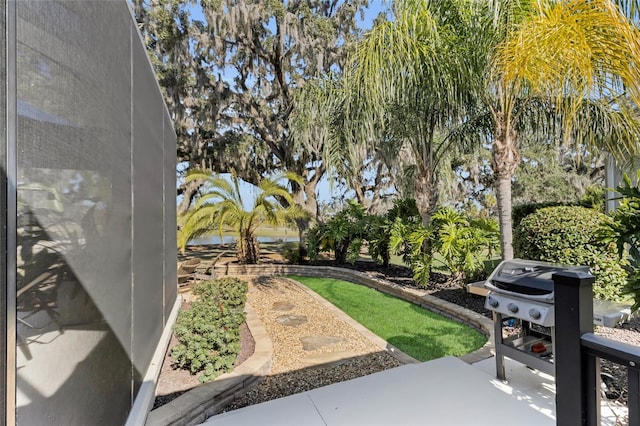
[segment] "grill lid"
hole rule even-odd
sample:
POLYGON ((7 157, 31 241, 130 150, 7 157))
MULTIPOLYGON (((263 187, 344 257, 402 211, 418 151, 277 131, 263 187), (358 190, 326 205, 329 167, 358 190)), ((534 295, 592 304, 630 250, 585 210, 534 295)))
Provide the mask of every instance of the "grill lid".
POLYGON ((502 290, 507 292, 525 296, 543 296, 552 300, 554 285, 552 278, 552 274, 562 271, 583 271, 588 272, 590 268, 582 266, 567 266, 544 262, 519 259, 514 259, 501 262, 487 280, 487 287, 498 291, 502 290))

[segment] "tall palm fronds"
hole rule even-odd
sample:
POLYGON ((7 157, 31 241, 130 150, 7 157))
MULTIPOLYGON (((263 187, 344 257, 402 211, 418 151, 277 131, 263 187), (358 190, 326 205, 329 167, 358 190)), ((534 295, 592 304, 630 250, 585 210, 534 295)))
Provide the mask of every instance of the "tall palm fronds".
POLYGON ((486 14, 480 13, 479 2, 463 0, 404 0, 393 3, 394 15, 393 20, 377 23, 357 46, 351 56, 345 80, 344 131, 345 137, 370 146, 385 146, 386 152, 395 154, 395 158, 409 163, 414 170, 413 177, 414 194, 424 223, 428 223, 437 203, 437 170, 455 138, 451 137, 455 129, 464 124, 474 113, 479 82, 477 75, 482 73, 487 56, 470 44, 469 40, 477 41, 483 32, 478 30, 478 21, 486 18, 486 14), (408 158, 400 158, 400 153, 410 152, 408 158))
MULTIPOLYGON (((527 92, 532 95, 550 98, 556 110, 562 115, 566 138, 570 137, 580 110, 586 101, 599 112, 608 111, 607 120, 616 122, 612 129, 615 137, 606 141, 605 148, 620 159, 628 158, 630 154, 636 151, 636 139, 640 132, 637 109, 640 104, 640 31, 611 0, 571 0, 561 2, 539 1, 537 13, 521 25, 515 33, 498 48, 495 59, 495 66, 505 87, 509 87, 516 93, 527 92)), ((583 142, 594 143, 597 132, 585 132, 583 142)))
POLYGON ((543 119, 534 125, 550 136, 557 130, 566 143, 578 145, 586 144, 591 149, 606 149, 620 157, 628 157, 637 150, 637 142, 640 128, 635 101, 637 90, 637 66, 639 57, 637 29, 611 0, 537 0, 529 2, 529 12, 521 15, 521 22, 496 29, 496 43, 492 53, 492 65, 487 71, 486 103, 493 117, 492 169, 495 174, 503 259, 513 258, 511 210, 511 182, 520 160, 520 142, 522 125, 532 119, 543 119), (532 103, 539 112, 530 115, 532 103))
POLYGON ((308 218, 308 214, 295 204, 293 197, 286 187, 279 183, 282 179, 299 182, 301 178, 291 173, 285 173, 269 178, 262 179, 258 186, 259 192, 256 196, 251 209, 246 209, 243 201, 238 176, 231 175, 231 182, 215 174, 195 169, 187 175, 186 181, 197 180, 204 181, 204 191, 192 208, 179 218, 180 229, 178 233, 178 246, 183 250, 188 242, 195 238, 217 234, 222 235, 229 227, 236 233, 238 258, 242 263, 257 263, 259 256, 256 231, 262 224, 280 225, 293 222, 294 220, 308 218), (284 208, 279 200, 283 201, 289 206, 284 208))

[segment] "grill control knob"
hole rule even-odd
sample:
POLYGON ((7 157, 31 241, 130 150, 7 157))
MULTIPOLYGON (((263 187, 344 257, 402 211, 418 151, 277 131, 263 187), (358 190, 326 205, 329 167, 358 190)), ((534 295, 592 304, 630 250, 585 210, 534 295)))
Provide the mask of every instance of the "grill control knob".
POLYGON ((519 310, 519 308, 517 304, 513 303, 509 303, 507 306, 507 308, 510 312, 515 313, 517 313, 519 310))
POLYGON ((489 297, 488 299, 488 303, 491 307, 496 308, 499 306, 499 301, 496 299, 492 297, 489 297))
POLYGON ((529 316, 534 319, 536 320, 540 319, 542 315, 540 311, 538 309, 534 308, 533 308, 529 310, 529 316))

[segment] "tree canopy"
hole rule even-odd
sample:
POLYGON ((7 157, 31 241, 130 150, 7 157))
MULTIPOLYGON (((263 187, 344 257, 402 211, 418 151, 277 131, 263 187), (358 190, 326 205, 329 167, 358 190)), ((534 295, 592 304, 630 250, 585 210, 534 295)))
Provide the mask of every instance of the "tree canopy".
MULTIPOLYGON (((497 211, 500 224, 502 256, 512 257, 511 203, 533 199, 543 192, 541 184, 572 189, 544 194, 559 199, 584 192, 601 170, 605 151, 622 160, 636 154, 640 135, 640 89, 638 16, 640 1, 584 0, 395 0, 389 18, 380 15, 371 30, 363 34, 357 24, 369 1, 201 0, 134 0, 135 12, 175 122, 179 138, 178 159, 192 169, 231 173, 255 185, 274 171, 294 172, 302 178, 291 183, 293 198, 279 201, 299 204, 313 216, 318 216, 318 183, 329 176, 349 186, 361 204, 381 209, 391 196, 414 196, 425 224, 444 196, 497 211), (481 147, 489 148, 490 157, 476 155, 481 147), (453 182, 461 188, 442 188, 453 182), (540 178, 541 164, 545 166, 546 174, 540 178)), ((204 180, 186 179, 180 190, 185 194, 180 209, 184 212, 196 197, 204 180)))
MULTIPOLYGON (((188 162, 189 167, 236 173, 246 181, 257 184, 262 176, 275 170, 295 172, 304 178, 300 185, 294 184, 295 200, 313 215, 317 214, 316 185, 326 171, 322 161, 323 141, 318 139, 304 143, 292 134, 290 116, 295 107, 296 93, 315 77, 341 71, 348 48, 360 33, 357 22, 368 0, 342 1, 287 1, 229 0, 184 2, 179 0, 134 0, 135 11, 174 118, 179 138, 178 160, 188 162)), ((185 184, 186 196, 182 211, 192 201, 197 185, 188 188, 185 184)))

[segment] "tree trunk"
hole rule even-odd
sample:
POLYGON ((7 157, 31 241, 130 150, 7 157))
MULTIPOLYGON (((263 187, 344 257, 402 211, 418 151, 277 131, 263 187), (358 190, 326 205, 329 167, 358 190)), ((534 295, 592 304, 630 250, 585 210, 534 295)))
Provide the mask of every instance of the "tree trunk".
POLYGON ((356 196, 356 199, 360 205, 365 206, 366 206, 366 199, 363 187, 357 183, 353 185, 352 186, 356 196))
POLYGON ((421 216, 424 225, 428 225, 431 221, 431 217, 437 206, 438 194, 435 180, 429 171, 422 173, 415 177, 414 188, 414 193, 416 201, 416 205, 421 216))
POLYGON ((306 183, 304 189, 306 197, 304 206, 305 210, 311 214, 311 220, 316 222, 319 215, 317 196, 316 193, 317 183, 316 179, 306 183))
POLYGON ((513 259, 514 255, 513 251, 512 230, 512 203, 511 199, 512 181, 515 171, 521 160, 518 150, 517 141, 517 133, 507 122, 503 114, 498 114, 498 119, 496 124, 495 139, 492 148, 492 168, 496 178, 496 192, 501 238, 501 243, 502 259, 507 260, 513 259))
MULTIPOLYGON (((311 215, 311 222, 316 222, 319 214, 318 207, 318 203, 316 194, 317 182, 315 179, 308 182, 305 182, 304 187, 298 187, 294 195, 295 202, 311 215)), ((309 220, 298 219, 296 222, 300 244, 303 245, 305 233, 309 226, 309 220)))
POLYGON ((496 182, 496 191, 501 239, 501 251, 503 260, 509 260, 514 258, 512 240, 512 214, 511 191, 511 177, 507 176, 500 176, 496 182))
POLYGON ((248 232, 241 232, 238 239, 237 244, 236 250, 238 259, 240 263, 247 264, 257 264, 259 259, 259 244, 256 237, 252 233, 248 232))
POLYGON ((178 193, 183 195, 182 200, 178 206, 177 213, 179 215, 187 211, 191 205, 200 187, 203 183, 203 181, 197 180, 198 181, 193 181, 181 186, 179 189, 178 193))
MULTIPOLYGON (((438 196, 436 181, 433 174, 428 169, 420 173, 415 177, 414 186, 416 205, 421 216, 423 225, 428 226, 431 221, 431 217, 437 206, 438 196)), ((431 274, 432 257, 433 249, 431 238, 426 238, 423 243, 422 248, 422 252, 428 261, 428 269, 429 277, 431 274)))

